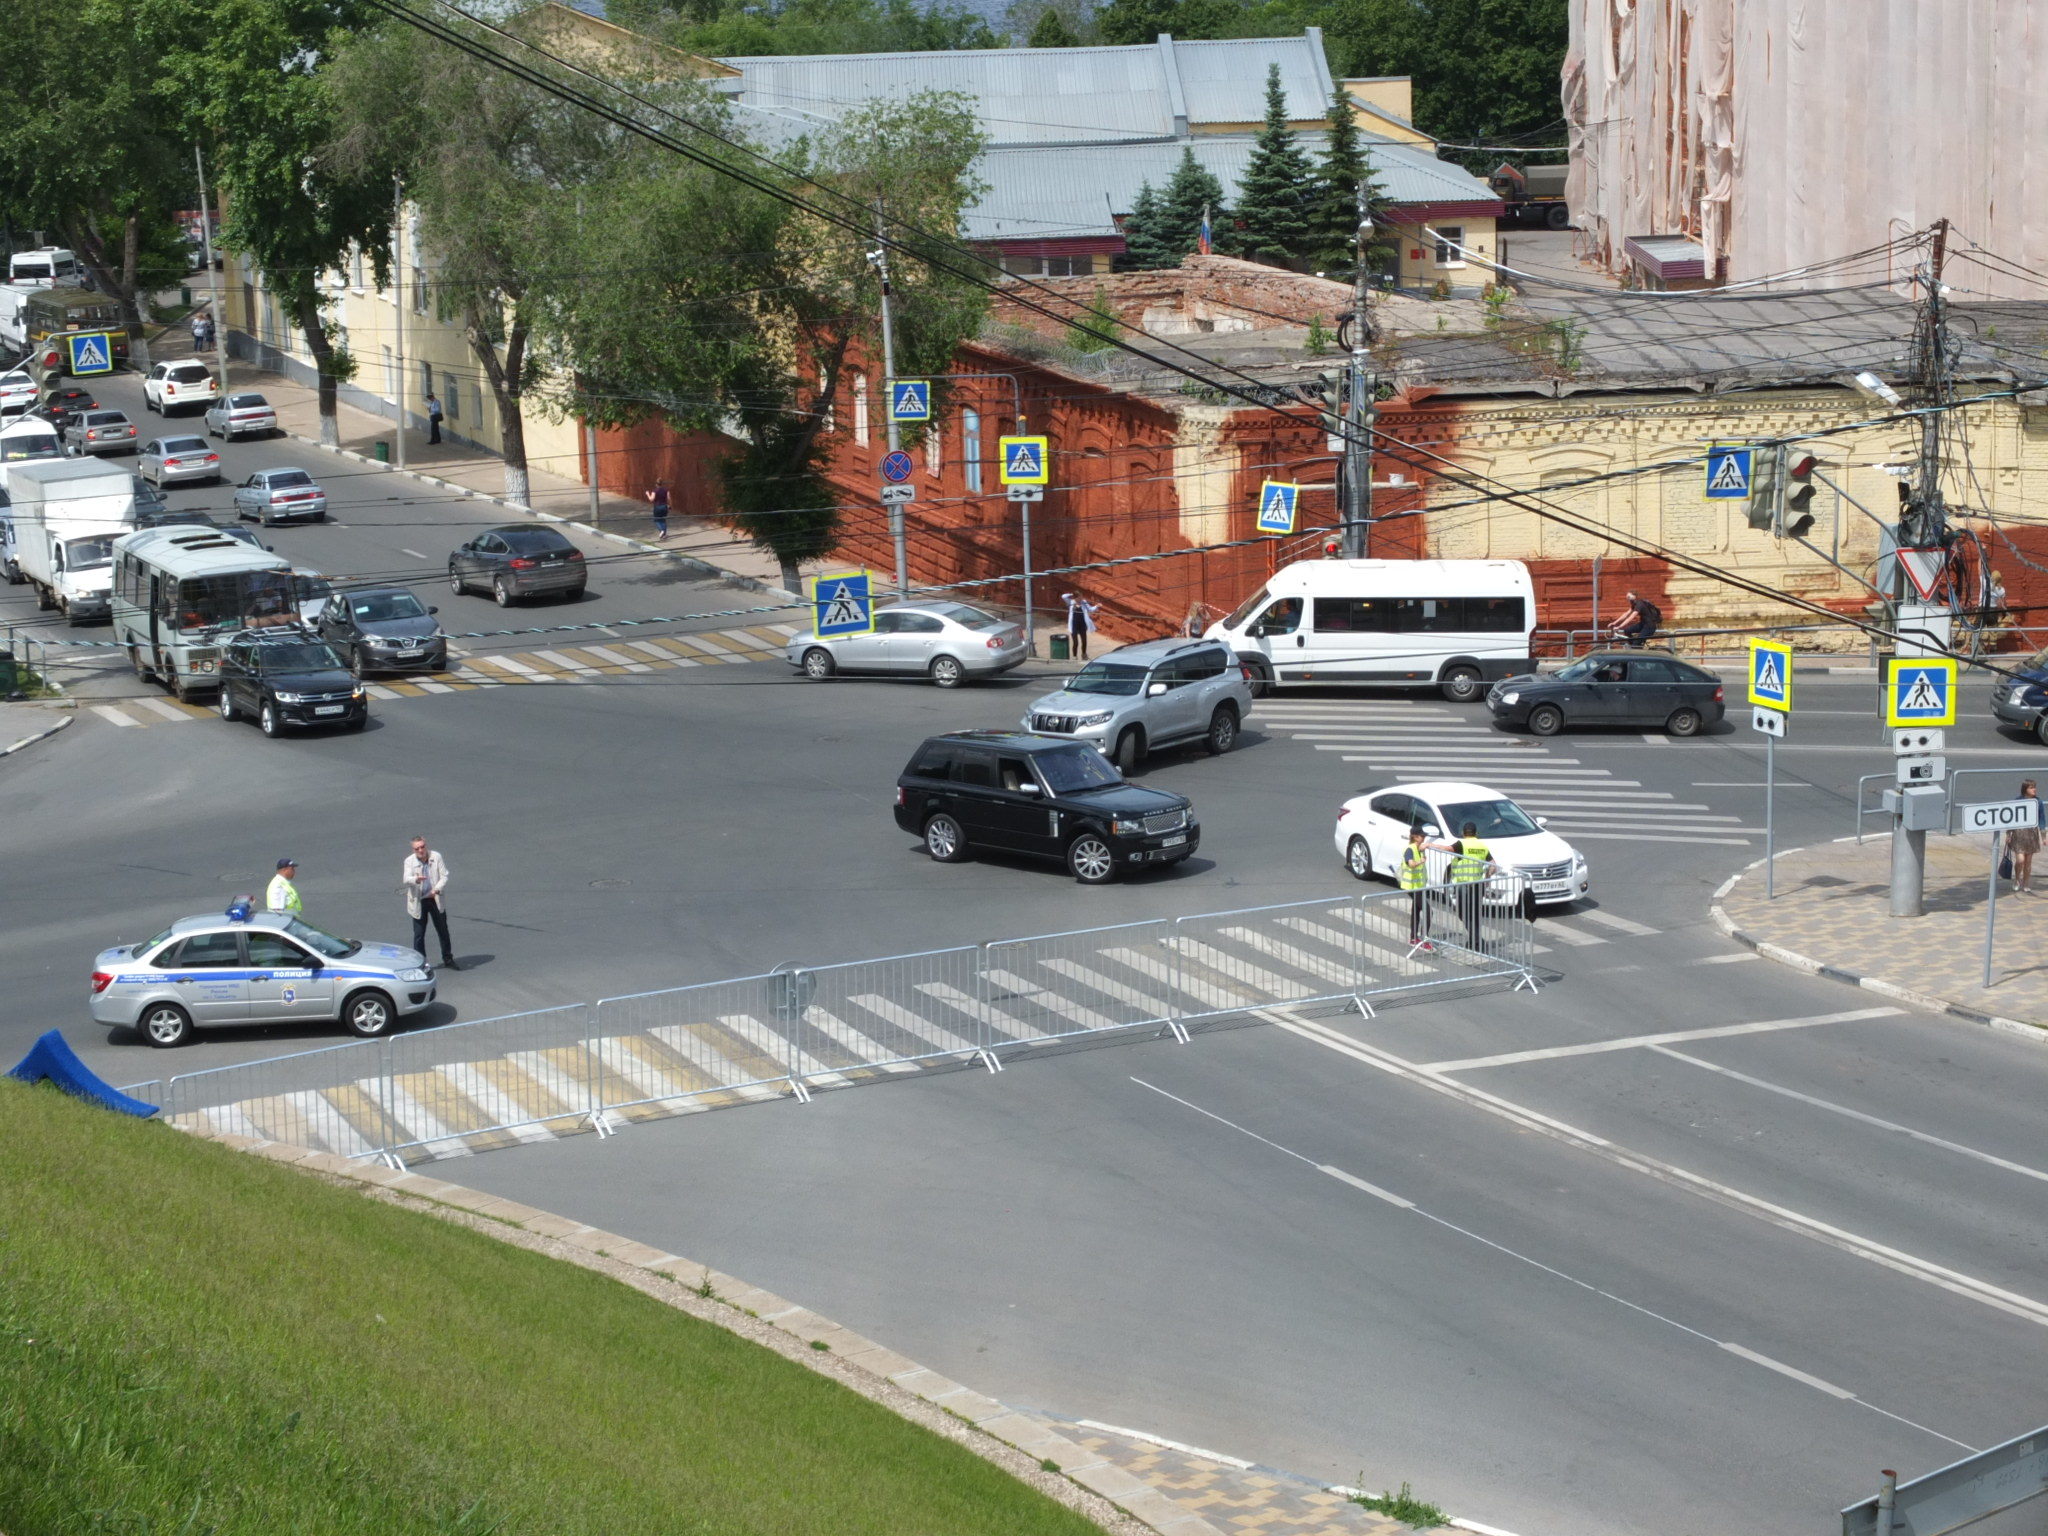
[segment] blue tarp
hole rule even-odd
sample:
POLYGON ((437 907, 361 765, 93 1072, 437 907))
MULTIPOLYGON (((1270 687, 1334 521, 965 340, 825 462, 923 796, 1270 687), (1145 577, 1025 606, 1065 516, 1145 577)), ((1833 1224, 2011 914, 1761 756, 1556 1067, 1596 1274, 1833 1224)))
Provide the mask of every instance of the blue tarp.
POLYGON ((67 1092, 121 1113, 142 1117, 158 1114, 159 1107, 125 1095, 107 1084, 85 1067, 58 1031, 53 1029, 42 1035, 20 1062, 7 1073, 8 1077, 32 1084, 50 1080, 67 1092))

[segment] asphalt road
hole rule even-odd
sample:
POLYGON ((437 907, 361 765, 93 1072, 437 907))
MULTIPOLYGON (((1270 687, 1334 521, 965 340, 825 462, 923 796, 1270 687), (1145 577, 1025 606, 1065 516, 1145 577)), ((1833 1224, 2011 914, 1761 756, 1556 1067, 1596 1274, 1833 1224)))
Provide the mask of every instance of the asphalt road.
MULTIPOLYGON (((1520 744, 1470 712, 1413 696, 1290 696, 1259 712, 1236 753, 1162 755, 1145 776, 1194 796, 1205 824, 1201 856, 1165 875, 1087 891, 1054 869, 993 860, 935 867, 890 822, 891 781, 926 733, 1016 720, 1044 678, 945 693, 914 683, 798 680, 766 662, 379 702, 368 732, 270 741, 209 719, 125 731, 96 716, 0 766, 0 810, 13 878, 0 884, 0 1056, 54 1024, 117 1083, 329 1043, 335 1035, 278 1028, 217 1035, 166 1058, 89 1024, 82 995, 92 953, 263 884, 277 855, 297 856, 310 916, 348 934, 404 937, 397 867, 414 830, 446 851, 458 954, 438 1019, 472 1018, 769 968, 1326 895, 1348 887, 1329 834, 1339 802, 1366 784, 1452 773, 1508 786, 1593 859, 1595 901, 1540 928, 1544 991, 1393 1008, 1374 1020, 1208 1031, 1189 1045, 1131 1044, 711 1115, 471 1159, 454 1176, 689 1254, 792 1296, 1007 1401, 1143 1429, 1335 1480, 1399 1484, 1518 1535, 1815 1529, 1889 1466, 1920 1471, 2038 1425, 2048 1291, 2039 1280, 2047 1058, 2033 1045, 1909 1011, 1733 950, 1705 916, 1712 888, 1762 853, 1761 745, 1745 721, 1689 743, 1625 732, 1520 744)), ((265 536, 325 573, 439 580, 447 550, 496 511, 285 442, 230 447, 231 470, 304 463, 330 486, 337 522, 265 536)), ((1856 776, 1888 769, 1869 679, 1803 677, 1791 739, 1778 750, 1782 845, 1850 834, 1856 776)), ((586 604, 514 610, 520 624, 718 611, 756 599, 639 558, 600 565, 586 604)), ((1950 766, 2030 772, 2048 757, 1992 727, 1971 684, 1950 766)), ((442 597, 451 628, 511 628, 486 600, 442 597)), ((80 677, 94 699, 138 691, 111 667, 80 677)), ((0 589, 0 615, 34 617, 20 589, 0 589)), ((175 502, 225 506, 226 492, 174 492, 175 502)))

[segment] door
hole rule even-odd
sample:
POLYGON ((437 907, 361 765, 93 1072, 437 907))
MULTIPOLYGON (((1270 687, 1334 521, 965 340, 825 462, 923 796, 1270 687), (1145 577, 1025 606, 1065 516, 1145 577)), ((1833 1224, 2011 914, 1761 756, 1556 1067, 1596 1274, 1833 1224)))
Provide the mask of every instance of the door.
POLYGON ((1366 834, 1374 866, 1377 870, 1392 871, 1397 870, 1400 851, 1406 843, 1410 827, 1416 823, 1420 810, 1418 803, 1410 796, 1400 793, 1388 793, 1377 796, 1369 803, 1366 834))
POLYGON ((990 830, 987 838, 992 845, 1038 854, 1057 853, 1055 813, 1048 808, 1045 794, 1028 758, 1020 754, 998 754, 996 760, 996 783, 994 792, 981 814, 990 830))
POLYGON ((1273 663, 1276 675, 1284 668, 1297 667, 1301 660, 1299 652, 1306 639, 1303 629, 1305 602, 1301 597, 1286 597, 1273 601, 1245 632, 1273 663))
POLYGON ((250 976, 248 1017, 253 1021, 332 1020, 336 1008, 335 983, 321 961, 283 934, 252 929, 246 936, 250 976))
POLYGON ((883 643, 884 663, 891 672, 922 673, 928 668, 939 647, 944 627, 942 620, 932 614, 904 613, 899 615, 899 626, 883 643))
POLYGON ((1625 724, 1630 718, 1627 663, 1619 658, 1604 661, 1584 680, 1576 685, 1573 697, 1566 704, 1567 718, 1576 717, 1580 722, 1603 725, 1625 724))
POLYGON ((1149 724, 1149 740, 1163 742, 1184 740, 1206 728, 1206 716, 1201 715, 1203 691, 1197 687, 1191 658, 1169 657, 1153 668, 1146 681, 1147 700, 1144 717, 1149 724), (1151 697, 1155 685, 1164 687, 1164 693, 1151 697))
POLYGON ((995 753, 978 749, 957 750, 951 776, 952 791, 947 808, 957 818, 971 843, 993 847, 1015 847, 1016 824, 1013 816, 997 799, 998 780, 995 753))
POLYGON ((1629 723, 1662 726, 1681 703, 1678 676, 1670 662, 1656 658, 1637 658, 1627 662, 1626 696, 1624 705, 1629 723))
POLYGON ((884 649, 889 638, 897 633, 904 615, 894 610, 884 610, 873 614, 873 632, 861 635, 852 635, 828 642, 827 647, 833 654, 838 665, 848 671, 880 671, 889 669, 884 649))
POLYGON ((248 1018, 249 984, 239 932, 229 931, 194 935, 179 943, 170 959, 157 964, 169 972, 172 992, 198 1026, 240 1022, 248 1018))

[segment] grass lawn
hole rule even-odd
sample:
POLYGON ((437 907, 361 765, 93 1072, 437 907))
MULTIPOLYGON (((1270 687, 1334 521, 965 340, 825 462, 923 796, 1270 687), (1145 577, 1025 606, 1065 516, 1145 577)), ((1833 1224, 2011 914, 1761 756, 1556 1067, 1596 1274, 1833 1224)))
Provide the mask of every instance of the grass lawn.
POLYGON ((314 1536, 318 1533, 694 1533, 826 1536, 1099 1536, 1099 1529, 961 1448, 766 1350, 597 1275, 149 1123, 113 1115, 43 1089, 0 1080, 0 1529, 12 1536, 113 1532, 150 1536, 314 1536))

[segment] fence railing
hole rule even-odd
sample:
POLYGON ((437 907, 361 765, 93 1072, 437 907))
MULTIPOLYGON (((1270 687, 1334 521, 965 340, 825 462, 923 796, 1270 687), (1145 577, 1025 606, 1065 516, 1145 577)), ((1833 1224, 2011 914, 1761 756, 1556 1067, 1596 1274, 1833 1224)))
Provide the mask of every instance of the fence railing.
POLYGON ((627 1121, 765 1099, 791 1097, 955 1062, 1001 1070, 1005 1059, 1054 1043, 1148 1029, 1187 1040, 1189 1024, 1302 1006, 1341 1004, 1371 1015, 1376 998, 1461 982, 1505 980, 1534 989, 1532 924, 1518 876, 1130 923, 840 964, 790 965, 757 975, 461 1023, 175 1076, 162 1086, 163 1114, 185 1127, 233 1132, 400 1164, 589 1129, 608 1134, 627 1121))
MULTIPOLYGON (((1971 804, 2018 798, 2019 785, 2024 779, 2041 777, 2026 760, 2020 760, 2008 767, 1956 769, 1941 782, 1947 793, 1946 815, 1943 831, 1950 836, 1958 833, 1957 818, 1963 807, 1971 804), (2000 781, 1981 791, 1972 790, 1971 784, 1986 780, 2000 781)), ((1889 789, 1897 787, 1895 773, 1864 774, 1858 778, 1855 831, 1859 847, 1864 840, 1866 817, 1888 818, 1891 813, 1882 804, 1882 791, 1873 805, 1868 786, 1877 784, 1889 789)))

